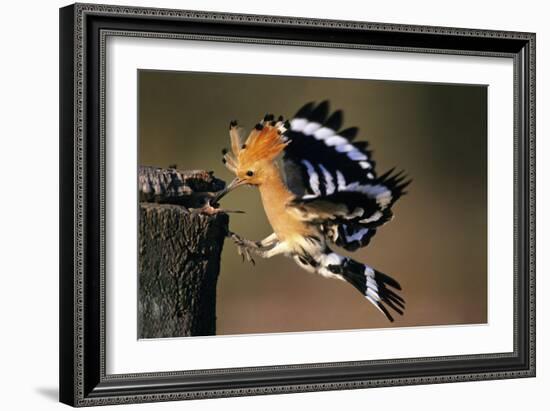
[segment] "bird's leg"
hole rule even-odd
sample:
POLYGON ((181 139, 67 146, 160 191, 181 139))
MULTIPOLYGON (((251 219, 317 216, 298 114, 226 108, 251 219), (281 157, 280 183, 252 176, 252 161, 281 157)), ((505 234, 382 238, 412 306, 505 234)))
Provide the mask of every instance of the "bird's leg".
POLYGON ((250 254, 253 253, 264 258, 268 258, 278 253, 273 254, 273 250, 275 250, 280 243, 275 233, 272 234, 260 241, 253 241, 245 239, 233 232, 229 232, 228 235, 235 243, 238 248, 238 252, 242 257, 255 264, 254 260, 250 254))
POLYGON ((229 231, 228 235, 237 245, 243 247, 259 251, 265 251, 273 247, 278 241, 278 239, 275 233, 273 233, 264 239, 260 241, 253 241, 245 239, 239 235, 229 231))

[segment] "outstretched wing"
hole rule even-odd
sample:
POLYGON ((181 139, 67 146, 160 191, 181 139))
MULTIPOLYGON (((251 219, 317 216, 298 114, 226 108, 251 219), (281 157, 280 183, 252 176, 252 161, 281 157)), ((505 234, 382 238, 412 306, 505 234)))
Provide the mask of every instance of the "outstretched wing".
POLYGON ((289 206, 294 208, 300 215, 303 220, 321 226, 329 239, 337 245, 350 250, 365 246, 376 232, 376 228, 388 221, 392 216, 391 207, 398 198, 404 194, 404 188, 411 182, 406 180, 402 173, 393 174, 393 169, 381 176, 377 176, 374 162, 367 142, 352 142, 357 133, 357 128, 351 128, 341 131, 342 114, 339 110, 329 116, 329 105, 326 101, 316 106, 312 103, 305 105, 290 122, 290 128, 285 135, 292 141, 285 149, 283 158, 287 185, 298 196, 289 206))
POLYGON ((329 104, 327 100, 316 106, 312 103, 308 103, 299 110, 290 122, 290 128, 284 135, 293 142, 285 148, 283 160, 289 188, 297 195, 309 194, 316 195, 332 194, 340 187, 352 182, 361 182, 375 179, 376 175, 374 170, 375 164, 372 160, 367 142, 352 142, 359 131, 355 126, 341 131, 343 116, 340 110, 336 111, 329 116, 329 104))

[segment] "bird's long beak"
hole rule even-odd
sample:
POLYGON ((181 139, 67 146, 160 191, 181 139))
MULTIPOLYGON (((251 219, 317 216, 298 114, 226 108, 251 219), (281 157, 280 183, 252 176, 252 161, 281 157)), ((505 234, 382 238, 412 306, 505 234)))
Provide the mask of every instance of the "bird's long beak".
POLYGON ((218 203, 221 198, 228 194, 231 191, 244 184, 246 184, 246 180, 243 180, 237 177, 235 179, 222 190, 221 190, 214 195, 210 202, 213 205, 218 203))

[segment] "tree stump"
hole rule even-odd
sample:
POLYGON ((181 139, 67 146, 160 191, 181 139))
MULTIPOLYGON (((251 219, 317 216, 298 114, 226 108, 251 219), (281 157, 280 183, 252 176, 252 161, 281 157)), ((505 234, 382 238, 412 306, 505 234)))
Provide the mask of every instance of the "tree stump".
POLYGON ((184 171, 146 167, 141 167, 139 171, 140 198, 139 211, 139 259, 138 338, 152 338, 214 335, 216 330, 216 289, 220 266, 220 257, 228 227, 228 217, 225 213, 205 214, 198 211, 210 194, 224 188, 225 183, 204 171, 184 171))

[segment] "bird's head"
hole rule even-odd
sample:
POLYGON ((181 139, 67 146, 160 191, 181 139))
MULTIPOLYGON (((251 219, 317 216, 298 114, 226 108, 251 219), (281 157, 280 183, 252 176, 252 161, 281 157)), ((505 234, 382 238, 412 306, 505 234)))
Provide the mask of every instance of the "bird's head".
POLYGON ((261 122, 257 124, 244 141, 242 130, 235 121, 231 121, 229 129, 231 144, 231 151, 226 149, 222 151, 224 164, 236 177, 226 188, 215 197, 217 201, 230 191, 245 184, 258 186, 262 184, 274 166, 277 157, 284 149, 289 142, 285 136, 289 124, 283 120, 282 116, 275 120, 273 115, 267 114, 261 122))

